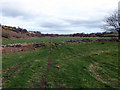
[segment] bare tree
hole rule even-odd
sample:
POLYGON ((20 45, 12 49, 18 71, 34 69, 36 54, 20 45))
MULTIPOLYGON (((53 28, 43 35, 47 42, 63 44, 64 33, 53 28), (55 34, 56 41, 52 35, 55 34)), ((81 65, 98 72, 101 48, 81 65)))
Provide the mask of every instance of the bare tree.
POLYGON ((118 13, 117 9, 114 13, 113 11, 113 14, 106 18, 105 19, 105 23, 104 27, 105 31, 117 32, 118 33, 118 37, 120 41, 120 26, 118 22, 119 22, 118 19, 118 13))

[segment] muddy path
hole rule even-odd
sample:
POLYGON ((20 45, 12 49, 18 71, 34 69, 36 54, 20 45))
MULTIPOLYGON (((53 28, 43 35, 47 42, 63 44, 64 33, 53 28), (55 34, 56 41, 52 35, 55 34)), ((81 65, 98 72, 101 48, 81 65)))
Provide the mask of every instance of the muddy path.
MULTIPOLYGON (((49 85, 47 83, 47 77, 50 76, 51 80, 53 83, 57 81, 55 79, 50 73, 50 69, 52 69, 53 67, 52 67, 53 63, 53 50, 55 46, 53 42, 51 42, 50 48, 50 52, 48 57, 48 61, 45 73, 46 74, 42 75, 42 79, 40 80, 41 84, 40 82, 40 88, 49 88, 49 85)), ((59 82, 58 82, 55 87, 56 88, 61 88, 62 84, 59 82)), ((59 67, 54 67, 54 68, 54 69, 59 70, 59 67)))
POLYGON ((40 85, 41 88, 49 88, 47 84, 47 77, 50 71, 52 63, 52 43, 51 41, 50 48, 50 53, 48 57, 48 61, 45 73, 46 74, 42 75, 42 79, 39 81, 41 82, 40 85))

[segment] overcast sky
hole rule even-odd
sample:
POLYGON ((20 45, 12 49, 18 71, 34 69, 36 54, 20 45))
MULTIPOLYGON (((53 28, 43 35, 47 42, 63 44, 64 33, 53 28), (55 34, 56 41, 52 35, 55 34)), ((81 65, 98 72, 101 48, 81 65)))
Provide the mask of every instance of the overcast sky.
POLYGON ((118 1, 120 0, 0 0, 0 23, 4 25, 14 26, 18 27, 19 25, 21 28, 25 28, 29 31, 40 31, 43 33, 53 33, 64 34, 79 33, 83 32, 85 33, 100 32, 102 31, 101 26, 103 23, 104 18, 108 16, 118 7, 118 1))

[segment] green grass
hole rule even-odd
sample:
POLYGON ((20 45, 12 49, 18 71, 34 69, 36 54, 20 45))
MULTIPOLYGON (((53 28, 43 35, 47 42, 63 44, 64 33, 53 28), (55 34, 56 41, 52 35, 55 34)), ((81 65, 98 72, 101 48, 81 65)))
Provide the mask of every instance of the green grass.
MULTIPOLYGON (((118 52, 116 51, 118 48, 118 44, 113 42, 105 42, 105 44, 103 45, 99 42, 95 43, 82 43, 76 44, 78 43, 67 44, 62 46, 58 48, 55 48, 52 55, 53 55, 53 65, 51 69, 50 75, 48 78, 51 76, 55 78, 53 79, 57 81, 55 82, 57 83, 53 82, 53 86, 61 84, 61 87, 68 87, 86 88, 101 88, 110 87, 115 88, 113 87, 118 87, 118 57, 113 55, 118 55, 118 52), (98 56, 97 54, 93 54, 91 53, 96 52, 99 51, 105 51, 102 53, 98 52, 98 56), (60 68, 60 70, 56 70, 53 68, 57 66, 61 67, 60 68), (92 65, 95 67, 90 67, 92 65), (99 69, 100 70, 102 71, 100 73, 99 69), (96 76, 99 75, 99 77, 96 76), (106 51, 108 50, 109 52, 106 51), (108 80, 110 79, 111 81, 108 80), (97 62, 97 66, 96 64, 97 62), (105 64, 102 64, 103 63, 105 64), (100 69, 99 68, 100 66, 100 69)), ((49 80, 48 82, 50 82, 49 80)))
POLYGON ((41 81, 39 80, 44 72, 45 72, 48 60, 47 57, 48 59, 49 51, 49 47, 45 47, 47 48, 41 48, 33 52, 27 52, 15 53, 7 54, 3 54, 3 76, 5 79, 5 81, 3 83, 3 87, 7 88, 14 87, 20 88, 25 87, 34 87, 32 86, 35 82, 36 83, 41 81), (16 69, 16 65, 18 69, 17 71, 16 69), (20 63, 24 63, 20 65, 19 65, 20 63), (16 70, 16 72, 13 71, 16 70), (30 63, 30 67, 29 65, 30 63), (9 69, 11 70, 8 70, 9 69), (10 75, 11 74, 13 75, 10 75))
MULTIPOLYGON (((111 88, 118 88, 119 77, 118 74, 118 42, 109 42, 103 42, 94 42, 90 42, 72 43, 66 44, 56 47, 52 46, 52 53, 50 54, 50 45, 45 47, 41 47, 36 50, 37 51, 29 52, 11 53, 7 54, 3 54, 3 77, 6 78, 3 82, 3 87, 10 88, 29 88, 29 87, 33 88, 37 88, 41 87, 41 80, 43 75, 46 75, 46 83, 47 87, 51 88, 55 88, 59 87, 64 88, 111 88), (46 74, 46 70, 48 66, 49 58, 50 55, 52 56, 50 69, 49 73, 46 74), (16 69, 16 65, 18 67, 15 73, 14 70, 16 69), (7 69, 12 68, 9 70, 7 69), (19 63, 23 62, 22 63, 22 64, 19 63)), ((52 38, 53 43, 54 42, 59 42, 63 40, 67 40, 71 38, 52 38)), ((45 41, 49 40, 47 39, 47 37, 45 41)), ((73 39, 77 39, 79 38, 75 38, 73 39)))
POLYGON ((10 44, 21 43, 33 43, 41 41, 51 41, 52 39, 52 41, 57 43, 62 41, 69 40, 78 40, 87 38, 92 39, 96 39, 100 37, 47 37, 45 38, 37 38, 23 39, 10 40, 6 40, 1 43, 4 45, 10 44))

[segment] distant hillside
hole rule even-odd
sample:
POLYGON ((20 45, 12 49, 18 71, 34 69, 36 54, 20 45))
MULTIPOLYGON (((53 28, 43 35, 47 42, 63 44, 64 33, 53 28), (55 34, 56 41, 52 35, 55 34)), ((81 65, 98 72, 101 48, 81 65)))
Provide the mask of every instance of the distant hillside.
POLYGON ((2 25, 2 39, 5 40, 10 39, 14 39, 27 38, 34 38, 41 37, 41 32, 36 31, 38 32, 29 32, 25 29, 19 27, 17 28, 15 27, 2 25))
POLYGON ((18 39, 22 38, 20 39, 27 38, 31 38, 46 37, 114 37, 112 38, 116 37, 114 38, 118 37, 118 34, 114 32, 106 32, 98 33, 100 32, 96 33, 92 33, 88 34, 82 33, 66 34, 42 34, 41 32, 37 31, 27 31, 27 29, 25 29, 18 27, 17 28, 15 27, 2 25, 2 40, 13 39, 18 39))

